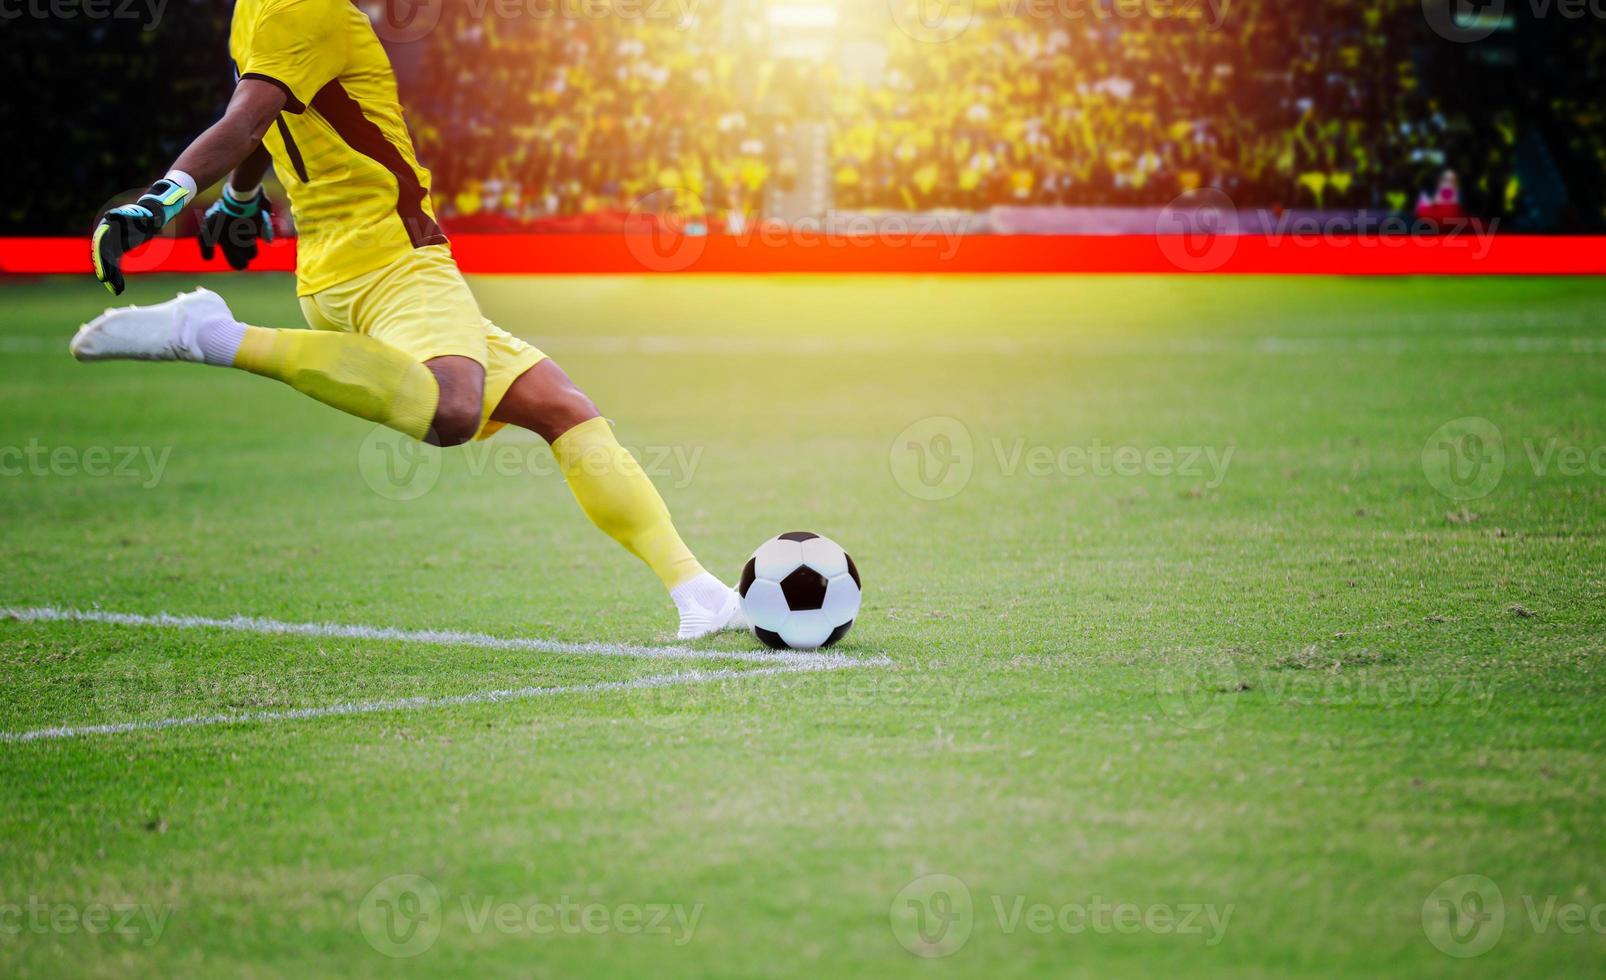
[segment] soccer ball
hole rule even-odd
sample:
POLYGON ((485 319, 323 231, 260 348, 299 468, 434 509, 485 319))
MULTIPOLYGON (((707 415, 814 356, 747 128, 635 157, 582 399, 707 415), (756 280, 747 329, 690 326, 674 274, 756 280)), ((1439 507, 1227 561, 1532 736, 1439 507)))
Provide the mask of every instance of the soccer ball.
POLYGON ((758 637, 771 648, 812 650, 832 646, 848 633, 861 605, 860 577, 852 558, 836 543, 817 534, 805 531, 785 533, 762 544, 743 568, 738 589, 743 610, 758 637))

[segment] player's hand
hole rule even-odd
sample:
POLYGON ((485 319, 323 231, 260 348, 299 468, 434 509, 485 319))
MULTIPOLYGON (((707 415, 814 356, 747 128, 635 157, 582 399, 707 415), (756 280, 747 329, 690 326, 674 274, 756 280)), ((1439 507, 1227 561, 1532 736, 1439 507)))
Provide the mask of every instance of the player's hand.
POLYGON ((221 249, 230 266, 236 270, 245 270, 258 254, 258 239, 271 243, 274 237, 272 203, 260 188, 253 197, 244 201, 237 200, 226 185, 223 194, 207 211, 201 224, 199 235, 203 259, 211 261, 217 248, 221 249))
POLYGON ((92 239, 92 258, 95 277, 115 295, 119 295, 126 289, 121 263, 126 253, 157 236, 167 221, 180 212, 191 195, 186 188, 164 179, 158 182, 134 203, 113 209, 104 215, 94 231, 92 239))

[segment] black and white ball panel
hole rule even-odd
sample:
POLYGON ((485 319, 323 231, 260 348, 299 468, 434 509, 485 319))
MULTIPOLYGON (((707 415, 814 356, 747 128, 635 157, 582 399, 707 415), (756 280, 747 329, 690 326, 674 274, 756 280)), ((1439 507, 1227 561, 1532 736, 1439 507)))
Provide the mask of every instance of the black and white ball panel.
POLYGON ((738 588, 745 611, 757 635, 764 643, 778 648, 815 649, 831 645, 848 633, 862 603, 858 570, 846 552, 834 542, 811 532, 790 532, 762 544, 743 569, 738 588))

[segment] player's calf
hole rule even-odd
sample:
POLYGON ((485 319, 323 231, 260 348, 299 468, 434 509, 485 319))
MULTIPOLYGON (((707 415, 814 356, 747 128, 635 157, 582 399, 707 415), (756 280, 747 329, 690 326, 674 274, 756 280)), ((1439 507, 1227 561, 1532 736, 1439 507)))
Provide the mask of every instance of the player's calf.
POLYGON ((669 591, 680 615, 679 639, 696 639, 725 629, 745 627, 736 593, 705 570, 682 540, 659 493, 634 456, 617 442, 610 423, 557 364, 548 358, 527 371, 515 381, 495 411, 492 419, 532 430, 551 443, 554 456, 577 502, 596 526, 648 565, 669 591))

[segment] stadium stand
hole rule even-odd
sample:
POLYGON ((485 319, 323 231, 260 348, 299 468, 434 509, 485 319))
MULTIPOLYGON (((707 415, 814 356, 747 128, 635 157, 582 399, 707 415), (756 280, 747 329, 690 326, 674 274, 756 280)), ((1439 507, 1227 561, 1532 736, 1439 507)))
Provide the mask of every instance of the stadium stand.
MULTIPOLYGON (((1579 31, 1547 43, 1549 56, 1577 68, 1578 82, 1546 86, 1547 104, 1528 105, 1495 55, 1471 71, 1459 48, 1501 55, 1503 46, 1450 45, 1427 30, 1418 0, 1236 1, 1228 5, 1090 0, 979 0, 966 30, 939 44, 900 29, 919 10, 837 4, 800 0, 733 0, 631 5, 631 16, 586 4, 587 17, 542 7, 447 0, 437 25, 396 60, 420 153, 433 172, 436 206, 448 228, 463 230, 601 230, 616 227, 631 210, 674 211, 714 229, 741 229, 762 218, 793 220, 828 212, 1157 207, 1196 187, 1218 188, 1241 208, 1369 212, 1444 218, 1465 214, 1533 230, 1606 227, 1600 196, 1606 164, 1601 32, 1579 31)), ((88 28, 117 33, 94 47, 97 64, 82 77, 123 79, 108 98, 82 100, 95 117, 71 120, 60 145, 10 167, 44 169, 52 159, 70 160, 74 185, 111 190, 130 173, 155 172, 227 93, 226 14, 204 0, 173 0, 183 10, 150 33, 110 24, 88 28), (126 155, 108 160, 101 134, 116 124, 140 118, 126 155), (77 143, 91 140, 102 150, 79 153, 77 143)), ((92 219, 87 206, 32 198, 7 202, 11 231, 76 233, 92 219)), ((28 27, 42 43, 7 46, 15 77, 27 77, 30 60, 54 58, 83 25, 28 27)))

